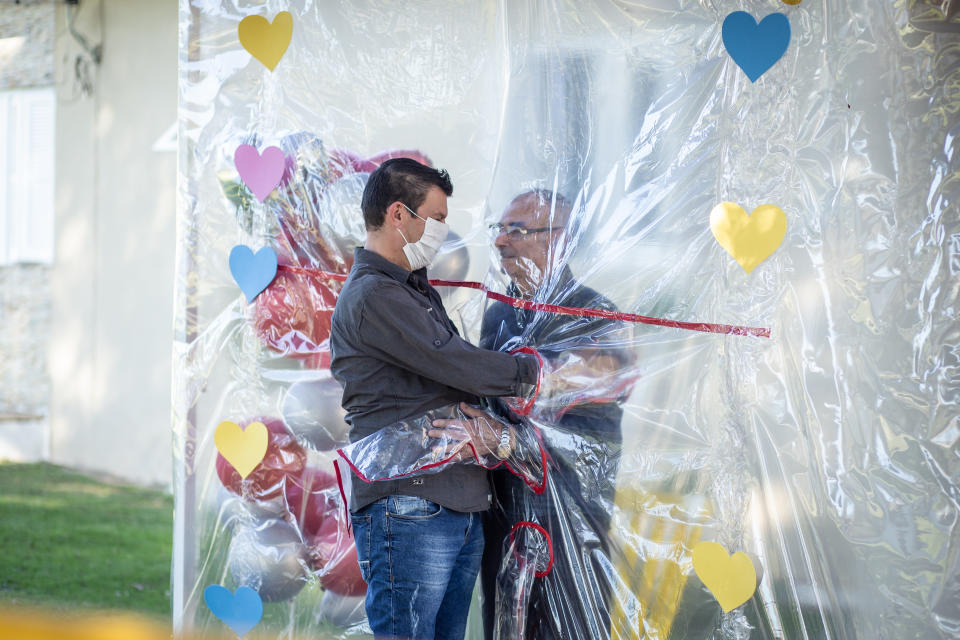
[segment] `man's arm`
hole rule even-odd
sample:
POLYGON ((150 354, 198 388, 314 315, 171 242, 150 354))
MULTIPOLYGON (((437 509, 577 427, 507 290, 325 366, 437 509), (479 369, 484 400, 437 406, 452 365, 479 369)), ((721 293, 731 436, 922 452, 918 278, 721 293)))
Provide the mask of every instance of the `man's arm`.
POLYGON ((386 361, 420 375, 475 395, 494 397, 523 395, 523 386, 535 384, 539 373, 536 357, 525 354, 513 355, 478 348, 456 335, 431 317, 425 306, 418 304, 399 284, 383 283, 374 288, 364 301, 357 330, 360 341, 376 355, 386 361))
MULTIPOLYGON (((543 320, 535 327, 531 325, 529 339, 535 343, 545 365, 539 395, 540 407, 567 411, 575 404, 613 402, 629 394, 637 377, 634 354, 630 347, 632 340, 632 328, 624 322, 611 319, 555 314, 543 320)), ((495 302, 487 308, 483 318, 480 345, 491 348, 516 342, 523 343, 519 327, 514 325, 514 311, 503 303, 495 302)), ((617 310, 613 303, 590 289, 564 300, 564 305, 611 311, 617 310)))

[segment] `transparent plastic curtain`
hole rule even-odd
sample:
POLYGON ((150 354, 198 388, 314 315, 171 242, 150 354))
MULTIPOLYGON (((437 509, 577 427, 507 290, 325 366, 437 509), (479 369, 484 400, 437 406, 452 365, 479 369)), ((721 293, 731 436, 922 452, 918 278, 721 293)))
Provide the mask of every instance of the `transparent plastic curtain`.
MULTIPOLYGON (((363 2, 180 1, 180 164, 173 419, 176 504, 172 607, 177 628, 220 634, 226 627, 203 594, 210 585, 255 590, 264 610, 253 628, 265 637, 345 637, 366 634, 363 591, 332 463, 349 440, 325 340, 340 283, 364 234, 358 203, 368 173, 386 158, 403 155, 449 170, 455 187, 448 220, 454 234, 428 274, 433 280, 481 282, 489 291, 546 306, 524 310, 464 286, 436 285, 463 336, 488 348, 536 347, 553 378, 527 412, 499 400, 486 406, 545 450, 546 487, 495 469, 502 545, 489 547, 467 636, 484 637, 484 625, 498 637, 735 638, 960 638, 960 537, 957 533, 960 423, 960 210, 960 7, 956 2, 712 0, 363 2), (530 274, 532 263, 510 257, 487 226, 502 221, 515 197, 535 189, 564 196, 568 217, 551 198, 547 224, 561 226, 533 291, 523 296, 510 281, 530 274), (782 244, 749 273, 718 243, 710 228, 711 211, 721 202, 782 208, 788 224, 782 244), (735 62, 722 39, 722 24, 733 11, 788 16, 791 36, 785 54, 754 83, 735 62), (695 550, 706 541, 750 555, 757 579, 745 602, 725 611, 723 590, 695 565, 695 550), (272 71, 241 45, 237 25, 251 14, 271 20, 284 10, 293 17, 290 44, 272 71), (264 424, 267 452, 245 479, 219 452, 214 436, 223 421, 264 424), (233 246, 275 249, 278 275, 251 303, 237 287, 228 260, 233 246), (283 151, 283 175, 262 202, 239 174, 234 152, 243 144, 283 151), (769 329, 769 337, 654 325, 634 316, 769 329), (570 307, 623 313, 613 318, 572 315, 570 307)), ((423 438, 425 456, 449 443, 423 438)), ((423 461, 389 473, 419 473, 423 461)))

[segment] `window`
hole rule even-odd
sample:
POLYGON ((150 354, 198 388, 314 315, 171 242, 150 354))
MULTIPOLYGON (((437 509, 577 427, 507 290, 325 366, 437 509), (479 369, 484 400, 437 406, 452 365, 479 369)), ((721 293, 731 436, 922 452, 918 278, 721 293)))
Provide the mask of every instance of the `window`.
POLYGON ((54 240, 54 145, 55 89, 51 88, 0 91, 0 265, 28 262, 52 263, 54 240))

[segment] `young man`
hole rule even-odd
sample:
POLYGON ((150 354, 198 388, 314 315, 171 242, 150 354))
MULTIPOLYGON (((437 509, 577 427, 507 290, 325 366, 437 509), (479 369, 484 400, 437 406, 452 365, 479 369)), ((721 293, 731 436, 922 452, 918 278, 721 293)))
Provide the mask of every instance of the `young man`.
MULTIPOLYGON (((453 191, 448 174, 402 157, 385 162, 371 174, 363 194, 362 208, 367 234, 365 246, 356 250, 354 265, 339 297, 331 322, 331 371, 344 387, 342 403, 351 427, 351 442, 372 434, 382 427, 424 415, 434 409, 457 403, 470 418, 483 414, 463 403, 478 403, 479 397, 521 396, 539 375, 537 358, 480 349, 460 338, 425 272, 446 236, 447 198, 453 191)), ((483 533, 479 513, 489 508, 491 501, 487 472, 478 466, 456 465, 436 474, 372 483, 354 482, 351 500, 353 530, 362 573, 368 585, 365 610, 377 638, 462 638, 483 549, 483 533)), ((383 462, 389 464, 389 451, 384 451, 383 462)), ((498 442, 483 443, 488 450, 498 442)))

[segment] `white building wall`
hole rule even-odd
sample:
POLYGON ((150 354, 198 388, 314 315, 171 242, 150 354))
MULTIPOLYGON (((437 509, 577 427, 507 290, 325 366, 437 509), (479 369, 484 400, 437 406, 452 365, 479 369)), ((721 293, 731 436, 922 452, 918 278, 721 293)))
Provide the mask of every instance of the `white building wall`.
POLYGON ((108 472, 137 482, 170 484, 170 402, 173 269, 174 265, 176 153, 152 151, 152 145, 177 117, 177 0, 80 0, 74 27, 92 47, 102 43, 102 61, 98 67, 68 30, 66 6, 57 5, 56 71, 58 96, 55 227, 56 233, 55 261, 51 281, 53 327, 49 360, 52 388, 50 415, 52 459, 55 463, 108 472))

